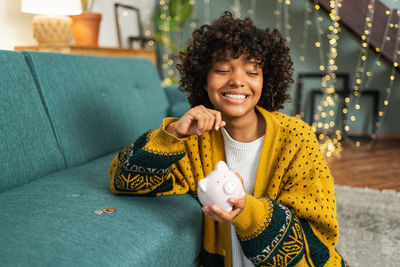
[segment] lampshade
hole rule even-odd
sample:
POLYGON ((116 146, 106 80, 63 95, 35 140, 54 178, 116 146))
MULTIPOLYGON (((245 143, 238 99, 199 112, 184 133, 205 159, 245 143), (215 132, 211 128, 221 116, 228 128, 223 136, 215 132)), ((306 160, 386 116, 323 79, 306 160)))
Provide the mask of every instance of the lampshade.
POLYGON ((76 15, 82 13, 81 0, 21 0, 21 8, 22 12, 29 13, 45 15, 76 15))

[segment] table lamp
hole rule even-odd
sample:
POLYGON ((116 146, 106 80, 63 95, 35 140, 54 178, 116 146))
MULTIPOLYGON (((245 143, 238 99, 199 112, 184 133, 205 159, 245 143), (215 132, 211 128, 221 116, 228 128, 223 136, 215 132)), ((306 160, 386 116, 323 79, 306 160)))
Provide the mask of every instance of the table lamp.
POLYGON ((33 19, 32 23, 33 25, 33 35, 40 46, 62 46, 69 45, 73 37, 72 26, 72 19, 66 15, 74 15, 82 13, 81 0, 21 0, 21 11, 27 13, 37 14, 33 19))

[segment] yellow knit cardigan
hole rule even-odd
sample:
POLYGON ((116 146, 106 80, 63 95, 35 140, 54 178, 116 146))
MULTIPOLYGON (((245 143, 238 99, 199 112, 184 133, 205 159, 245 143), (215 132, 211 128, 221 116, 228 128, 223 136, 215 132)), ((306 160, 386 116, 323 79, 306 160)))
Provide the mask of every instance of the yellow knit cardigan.
MULTIPOLYGON (((339 234, 333 181, 314 134, 310 127, 301 120, 276 112, 269 112, 257 105, 257 109, 266 121, 265 139, 258 165, 254 193, 246 195, 246 208, 230 222, 234 225, 244 253, 256 266, 345 266, 345 263, 335 248, 339 234)), ((160 129, 149 131, 133 143, 124 148, 114 159, 110 168, 110 187, 113 194, 150 195, 157 196, 188 193, 190 191, 196 195, 198 181, 212 171, 218 161, 225 160, 223 141, 220 131, 213 130, 202 135, 179 139, 167 133, 164 128, 176 118, 165 118, 160 129)), ((204 229, 202 262, 203 266, 224 266, 228 267, 232 265, 230 230, 230 223, 218 223, 204 217, 204 229)))

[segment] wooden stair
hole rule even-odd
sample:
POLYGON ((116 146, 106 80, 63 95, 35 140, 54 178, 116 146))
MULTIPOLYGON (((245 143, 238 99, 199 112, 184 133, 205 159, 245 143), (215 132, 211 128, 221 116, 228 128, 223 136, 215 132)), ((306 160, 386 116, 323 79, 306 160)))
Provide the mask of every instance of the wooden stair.
MULTIPOLYGON (((397 61, 398 64, 396 68, 400 72, 400 54, 397 54, 397 59, 396 59, 395 50, 397 39, 398 29, 393 26, 396 24, 400 26, 399 16, 395 9, 390 17, 387 13, 391 10, 387 6, 378 0, 375 0, 375 7, 373 20, 369 44, 369 47, 376 52, 376 48, 380 48, 383 38, 385 38, 385 30, 389 17, 393 27, 389 27, 387 35, 391 39, 386 42, 383 51, 380 51, 381 55, 392 65, 397 61)), ((368 13, 368 6, 371 0, 343 0, 341 9, 339 7, 339 12, 340 19, 339 23, 343 25, 359 38, 364 34, 364 29, 366 22, 366 17, 368 13)), ((330 13, 331 10, 330 5, 330 0, 319 0, 318 3, 322 9, 330 13)), ((399 42, 396 53, 400 50, 400 44, 399 42)))

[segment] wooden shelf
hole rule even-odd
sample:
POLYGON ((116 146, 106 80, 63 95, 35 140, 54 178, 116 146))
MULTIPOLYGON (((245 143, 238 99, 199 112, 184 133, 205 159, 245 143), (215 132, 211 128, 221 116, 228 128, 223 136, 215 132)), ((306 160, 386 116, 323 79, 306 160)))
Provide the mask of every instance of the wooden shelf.
POLYGON ((17 52, 26 51, 49 52, 85 55, 108 56, 131 57, 136 57, 149 59, 155 66, 157 63, 155 50, 151 49, 133 49, 123 48, 107 47, 75 46, 18 46, 14 48, 17 52))

